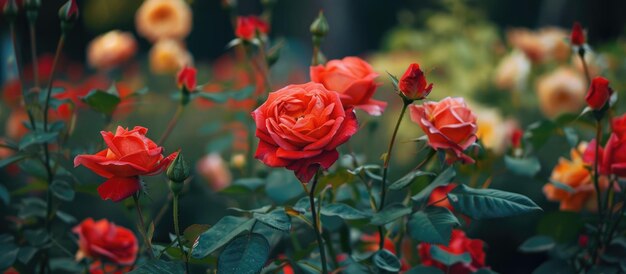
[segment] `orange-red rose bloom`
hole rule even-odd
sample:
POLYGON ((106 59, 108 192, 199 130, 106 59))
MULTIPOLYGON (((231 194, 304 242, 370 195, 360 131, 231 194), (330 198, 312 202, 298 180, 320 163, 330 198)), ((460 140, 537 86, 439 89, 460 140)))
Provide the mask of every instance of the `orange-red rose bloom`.
POLYGON ((448 246, 438 245, 441 249, 456 255, 460 255, 467 252, 471 255, 471 263, 467 264, 461 263, 457 263, 453 265, 448 269, 444 264, 433 259, 430 252, 431 244, 427 243, 422 243, 418 245, 418 250, 422 264, 426 266, 433 266, 448 272, 447 273, 463 274, 468 273, 472 273, 485 266, 486 255, 484 251, 484 242, 480 240, 468 238, 462 230, 454 229, 451 235, 451 239, 448 246))
POLYGON ((433 85, 432 83, 428 84, 424 75, 424 72, 420 69, 419 64, 413 62, 405 72, 399 81, 398 86, 400 90, 406 98, 414 100, 420 100, 425 98, 431 92, 433 85))
POLYGON ((572 31, 570 37, 570 41, 572 45, 578 46, 582 46, 585 42, 585 36, 581 25, 577 22, 575 22, 572 28, 572 31))
POLYGON ((599 110, 603 108, 606 103, 608 102, 612 92, 611 88, 609 86, 609 82, 606 78, 602 77, 595 77, 592 81, 591 85, 585 99, 589 107, 595 110, 599 110))
POLYGON ((595 190, 592 181, 591 173, 584 162, 582 156, 588 144, 582 142, 577 148, 573 148, 570 153, 571 160, 561 157, 558 163, 554 168, 550 177, 551 181, 569 186, 573 190, 569 191, 557 187, 553 184, 547 184, 543 186, 543 191, 547 199, 551 201, 556 201, 560 202, 560 210, 567 211, 580 211, 595 195, 595 190))
POLYGON ((477 129, 476 122, 476 117, 468 107, 461 97, 454 98, 448 97, 438 102, 426 102, 421 105, 410 105, 410 116, 413 121, 419 124, 422 129, 427 136, 429 145, 436 150, 444 149, 453 160, 459 159, 466 163, 474 163, 473 159, 462 152, 477 141, 476 133, 477 129))
POLYGON ((185 86, 188 91, 194 91, 196 87, 197 82, 196 77, 197 72, 195 68, 187 66, 184 67, 178 72, 177 77, 177 82, 179 86, 180 87, 185 86))
MULTIPOLYGON (((605 175, 615 174, 619 177, 626 177, 626 114, 616 118, 611 121, 613 131, 604 147, 599 146, 599 155, 598 160, 600 174, 605 175)), ((595 160, 595 153, 596 141, 594 138, 587 147, 583 156, 584 162, 592 167, 595 160)))
POLYGON ((117 226, 105 219, 95 221, 90 217, 73 228, 73 232, 79 235, 78 241, 79 249, 76 255, 77 259, 87 257, 95 260, 102 259, 121 265, 129 265, 133 264, 137 256, 138 248, 138 241, 134 234, 127 228, 117 226))
POLYGON ((331 60, 325 65, 319 65, 310 68, 310 73, 311 81, 323 84, 327 89, 339 93, 342 104, 346 107, 354 107, 363 110, 371 115, 381 115, 387 104, 386 102, 374 100, 372 98, 378 85, 374 79, 379 76, 368 63, 357 57, 346 57, 340 60, 331 60))
POLYGON ((246 40, 252 40, 256 35, 257 31, 262 34, 267 34, 269 31, 269 25, 263 20, 256 16, 237 16, 235 35, 239 38, 246 40))
POLYGON ((105 149, 93 155, 78 155, 74 160, 75 167, 82 165, 99 175, 108 179, 98 187, 98 192, 103 200, 110 199, 115 202, 125 199, 138 191, 141 186, 138 176, 143 175, 154 175, 162 172, 176 156, 176 152, 166 157, 162 155, 163 147, 161 147, 145 136, 147 129, 143 127, 137 126, 133 129, 129 130, 122 127, 118 127, 116 133, 102 131, 101 134, 108 148, 105 149))
POLYGON ((259 139, 259 143, 255 157, 271 167, 285 167, 295 173, 299 180, 305 183, 309 181, 320 167, 327 169, 337 160, 339 155, 336 148, 345 142, 356 132, 358 127, 356 117, 352 108, 344 109, 338 94, 328 90, 321 84, 310 82, 302 85, 290 85, 270 94, 266 102, 256 109, 252 114, 256 124, 256 135, 259 139))

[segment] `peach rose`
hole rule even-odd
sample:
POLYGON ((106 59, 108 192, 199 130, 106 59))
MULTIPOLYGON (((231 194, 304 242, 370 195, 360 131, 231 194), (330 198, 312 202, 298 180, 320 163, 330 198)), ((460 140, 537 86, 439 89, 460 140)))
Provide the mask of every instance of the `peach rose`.
POLYGON ((356 57, 346 57, 340 60, 332 60, 323 65, 314 66, 310 68, 310 73, 311 81, 323 84, 326 89, 338 92, 344 107, 354 107, 363 110, 369 114, 377 116, 382 114, 387 104, 386 102, 371 99, 378 85, 375 80, 378 75, 369 64, 360 58, 356 57))
POLYGON ((160 74, 174 74, 186 66, 193 66, 193 59, 191 55, 187 50, 180 42, 174 40, 164 39, 166 40, 161 40, 154 44, 149 53, 150 68, 153 73, 160 74))
POLYGON ((542 62, 554 59, 556 60, 563 61, 569 57, 570 53, 569 47, 565 41, 567 34, 564 30, 556 28, 544 28, 537 31, 531 31, 527 29, 512 29, 507 32, 507 37, 509 42, 513 47, 518 49, 525 53, 528 58, 534 62, 542 62))
POLYGON ((127 61, 135 55, 137 48, 137 44, 132 34, 128 32, 122 32, 117 30, 113 30, 97 37, 92 40, 89 45, 87 51, 87 57, 89 65, 95 68, 106 70, 118 66, 127 61))
POLYGON ((562 113, 572 113, 577 112, 585 105, 586 86, 585 81, 581 74, 574 70, 566 67, 561 67, 553 72, 540 78, 537 83, 537 93, 539 98, 540 108, 544 115, 552 119, 562 113))
POLYGON ((448 161, 453 161, 459 158, 462 162, 469 163, 474 163, 473 159, 462 152, 477 141, 476 131, 477 133, 476 117, 468 107, 463 98, 459 97, 453 98, 447 97, 439 102, 426 102, 421 105, 410 105, 409 107, 411 120, 419 124, 422 129, 427 136, 429 145, 436 150, 442 149, 446 151, 449 157, 448 161))
POLYGON ((507 90, 519 90, 523 89, 531 69, 531 64, 529 59, 522 53, 518 51, 514 51, 502 59, 496 69, 494 80, 496 87, 507 90))
POLYGON ((256 124, 256 135, 259 139, 259 143, 255 157, 271 167, 284 167, 293 171, 301 182, 307 183, 320 168, 328 169, 338 158, 339 154, 336 148, 348 140, 357 131, 358 126, 355 114, 352 108, 344 109, 338 94, 328 90, 321 84, 310 82, 305 84, 287 86, 277 91, 270 93, 268 99, 257 109, 252 114, 256 124))
POLYGON ((169 39, 182 40, 190 33, 192 26, 192 13, 188 4, 182 0, 145 0, 137 12, 135 18, 137 33, 151 41, 155 41, 163 39, 169 39))

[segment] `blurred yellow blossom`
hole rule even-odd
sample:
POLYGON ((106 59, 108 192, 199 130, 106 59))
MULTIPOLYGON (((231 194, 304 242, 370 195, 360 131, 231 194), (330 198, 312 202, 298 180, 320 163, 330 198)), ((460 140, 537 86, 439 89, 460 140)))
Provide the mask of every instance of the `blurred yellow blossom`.
POLYGON ((166 39, 167 40, 161 40, 154 44, 149 54, 150 67, 152 72, 158 74, 175 73, 186 65, 190 66, 194 63, 191 55, 183 45, 178 41, 166 39))

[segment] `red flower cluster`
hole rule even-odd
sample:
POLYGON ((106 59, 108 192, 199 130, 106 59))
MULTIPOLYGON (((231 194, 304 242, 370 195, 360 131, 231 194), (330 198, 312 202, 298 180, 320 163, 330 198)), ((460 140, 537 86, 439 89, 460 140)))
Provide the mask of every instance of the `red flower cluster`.
POLYGON ((118 126, 116 133, 102 131, 101 133, 108 148, 105 149, 93 155, 78 155, 74 160, 74 166, 82 165, 90 169, 97 174, 108 179, 103 184, 98 187, 98 192, 103 200, 110 199, 115 202, 121 201, 137 192, 141 187, 139 176, 144 175, 155 175, 162 172, 176 156, 176 152, 166 157, 162 155, 163 147, 161 147, 145 136, 147 129, 143 127, 137 126, 133 129, 129 130, 118 126))
POLYGON ((239 38, 245 40, 252 40, 256 35, 257 30, 260 34, 265 34, 269 33, 270 28, 269 24, 260 18, 256 16, 237 16, 235 35, 239 38))
POLYGON ((446 273, 465 274, 474 272, 481 268, 485 267, 486 255, 484 251, 484 242, 480 240, 468 238, 462 230, 456 229, 452 230, 451 240, 447 246, 441 245, 436 245, 441 249, 456 255, 460 255, 464 253, 469 253, 471 257, 471 264, 458 263, 450 266, 450 269, 440 262, 437 261, 432 258, 430 251, 432 245, 428 243, 422 243, 418 245, 418 251, 423 265, 436 267, 445 271, 449 271, 446 273))

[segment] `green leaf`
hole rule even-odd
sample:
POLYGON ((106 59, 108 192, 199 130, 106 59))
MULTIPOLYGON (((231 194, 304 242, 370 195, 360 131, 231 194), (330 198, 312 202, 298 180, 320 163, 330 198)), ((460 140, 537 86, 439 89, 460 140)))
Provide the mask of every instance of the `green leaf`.
POLYGON ((253 219, 249 219, 241 217, 226 216, 219 221, 211 228, 200 235, 194 244, 192 251, 192 257, 199 259, 207 256, 226 244, 232 239, 241 233, 250 230, 255 220, 253 219))
POLYGON ((58 180, 56 180, 51 183, 50 189, 54 195, 55 196, 60 199, 64 201, 68 201, 68 202, 73 200, 75 196, 75 192, 71 185, 68 183, 64 181, 58 180))
POLYGON ((459 185, 447 194, 448 199, 455 209, 461 213, 465 214, 472 218, 479 220, 481 219, 505 217, 510 216, 517 215, 533 211, 541 211, 540 207, 527 197, 519 194, 492 189, 476 189, 463 185, 459 185))
POLYGON ((21 219, 27 219, 36 217, 40 217, 42 218, 46 216, 46 202, 38 198, 23 198, 18 210, 18 217, 21 219))
POLYGON ((7 188, 4 185, 0 184, 0 199, 5 205, 9 205, 10 201, 10 195, 7 188))
POLYGON ((472 261, 470 253, 466 252, 461 254, 454 254, 442 249, 436 245, 431 245, 430 252, 432 259, 441 263, 447 266, 451 266, 457 263, 463 263, 468 264, 472 261))
POLYGON ((575 189, 570 186, 569 185, 554 181, 550 181, 549 183, 553 185, 557 188, 565 191, 569 193, 574 193, 575 191, 575 189))
POLYGON ((430 195, 434 189, 440 186, 444 186, 451 182, 456 175, 456 173, 453 167, 449 167, 441 173, 427 186, 423 189, 417 194, 410 198, 419 204, 427 200, 430 195))
POLYGON ((113 114, 121 100, 120 101, 119 95, 100 90, 91 90, 86 96, 81 98, 82 101, 88 105, 91 109, 109 116, 113 114))
POLYGON ((153 259, 149 261, 138 267, 128 274, 175 274, 184 273, 185 271, 181 263, 177 262, 167 261, 157 259, 153 259))
POLYGON ((293 173, 286 170, 275 170, 270 173, 266 180, 265 191, 269 198, 278 204, 283 204, 299 196, 303 193, 303 189, 300 182, 293 174, 293 173))
POLYGON ((532 177, 536 175, 540 171, 541 167, 539 161, 536 157, 522 158, 516 158, 506 155, 504 159, 505 164, 508 170, 512 171, 514 174, 522 176, 532 177))
POLYGON ((536 151, 542 147, 548 140, 553 134, 557 127, 557 126, 554 122, 547 120, 536 122, 528 126, 525 132, 524 138, 530 146, 531 145, 532 149, 536 151))
POLYGON ((412 209, 403 205, 403 204, 396 203, 391 205, 386 206, 383 210, 374 214, 370 222, 373 225, 380 226, 394 221, 399 218, 411 213, 412 209))
POLYGON ((446 274, 442 270, 434 267, 421 266, 417 266, 410 269, 406 272, 403 274, 446 274))
POLYGON ((401 267, 401 263, 399 259, 392 253, 385 249, 383 249, 378 251, 373 255, 372 260, 375 266, 384 271, 395 273, 399 271, 401 267))
POLYGON ((265 237, 257 233, 253 233, 245 235, 240 235, 229 243, 221 253, 218 260, 217 274, 238 273, 248 273, 252 274, 260 272, 269 257, 270 247, 269 243, 265 237))
POLYGON ((369 218, 370 214, 354 208, 346 204, 340 203, 335 203, 333 204, 329 204, 321 206, 321 214, 328 216, 337 216, 345 220, 353 220, 369 218))
MULTIPOLYGON (((26 264, 32 259, 38 250, 39 249, 29 246, 24 246, 19 248, 19 251, 17 255, 17 258, 21 263, 26 264)), ((0 269, 2 269, 1 266, 0 269)))
POLYGON ((521 252, 530 253, 541 252, 548 251, 554 248, 556 244, 553 238, 548 236, 542 235, 537 235, 529 238, 525 241, 518 247, 521 252))
POLYGON ((422 211, 419 211, 413 214, 407 223, 409 235, 415 240, 434 244, 441 244, 446 245, 449 243, 452 230, 455 225, 460 225, 459 221, 454 215, 454 214, 444 207, 431 206, 422 211))
POLYGON ((281 207, 280 209, 276 209, 271 212, 267 214, 261 213, 253 213, 254 218, 263 223, 271 227, 280 231, 287 232, 291 229, 291 221, 289 217, 281 207))
POLYGON ((73 224, 77 222, 76 218, 68 213, 67 213, 63 211, 57 211, 56 213, 56 217, 57 217, 64 222, 68 224, 73 224))
POLYGON ((549 236, 559 243, 565 243, 576 240, 581 230, 584 226, 584 222, 580 217, 579 213, 575 212, 561 211, 556 211, 554 212, 550 212, 543 214, 537 226, 537 233, 543 235, 549 236))
POLYGON ((565 261, 560 259, 552 259, 550 260, 545 262, 532 272, 534 274, 566 274, 575 273, 574 269, 565 261))
POLYGON ((69 258, 65 257, 67 258, 56 258, 50 259, 50 267, 53 271, 53 273, 80 273, 84 270, 81 265, 79 265, 73 258, 69 258))
POLYGON ((27 242, 36 247, 42 246, 47 243, 50 239, 50 238, 47 232, 44 228, 38 228, 40 229, 36 229, 24 230, 23 232, 27 242))
MULTIPOLYGON (((13 237, 7 235, 6 237, 3 237, 2 241, 0 245, 0 270, 5 270, 13 265, 18 256, 19 248, 15 245, 13 241, 13 237)), ((7 234, 2 234, 4 236, 7 234)))
POLYGON ((210 228, 210 226, 206 224, 193 224, 185 229, 183 233, 183 237, 186 241, 186 245, 191 246, 196 240, 199 236, 210 228))
POLYGON ((194 96, 198 96, 216 103, 224 103, 231 99, 238 101, 241 101, 250 98, 254 92, 255 88, 254 86, 248 86, 239 90, 233 91, 211 92, 202 92, 194 93, 194 96))
POLYGON ((58 137, 58 132, 33 132, 29 133, 20 140, 19 145, 19 150, 23 150, 30 146, 35 145, 48 143, 54 140, 58 137))
POLYGON ((388 72, 387 73, 393 85, 395 90, 398 91, 399 91, 399 81, 397 77, 388 72))
POLYGON ((399 190, 404 188, 411 184, 414 180, 416 178, 422 176, 437 176, 434 173, 417 170, 418 171, 413 171, 407 174, 398 180, 389 185, 389 189, 394 190, 399 190))
POLYGON ((3 168, 9 165, 17 162, 26 158, 27 156, 23 154, 17 154, 10 157, 0 160, 0 168, 3 168))
POLYGON ((564 127, 563 130, 563 132, 570 147, 576 147, 579 141, 579 137, 576 132, 574 128, 568 127, 564 127))

